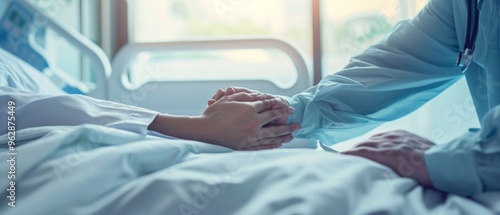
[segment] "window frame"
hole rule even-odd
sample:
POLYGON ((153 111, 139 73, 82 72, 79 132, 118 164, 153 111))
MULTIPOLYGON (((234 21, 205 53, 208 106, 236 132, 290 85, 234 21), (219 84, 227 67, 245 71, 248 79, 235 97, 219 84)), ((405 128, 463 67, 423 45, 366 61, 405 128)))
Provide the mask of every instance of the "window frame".
MULTIPOLYGON (((110 15, 113 17, 110 21, 111 26, 116 26, 116 29, 112 30, 102 28, 103 36, 103 46, 111 59, 117 51, 126 44, 130 42, 132 36, 128 29, 133 29, 130 25, 129 15, 133 14, 133 10, 127 4, 129 0, 112 0, 110 1, 103 1, 103 16, 110 15), (107 43, 105 38, 111 38, 107 43), (115 43, 111 43, 111 41, 116 41, 115 43), (109 12, 106 8, 110 9, 109 12), (104 6, 104 5, 108 4, 108 6, 104 6), (108 32, 105 35, 104 32, 108 32)), ((323 38, 323 24, 324 14, 322 4, 324 4, 324 0, 310 0, 312 11, 311 10, 312 22, 312 46, 313 55, 312 58, 312 66, 313 84, 315 85, 319 83, 324 75, 323 70, 324 70, 323 59, 324 56, 323 51, 324 47, 323 38)), ((407 0, 397 0, 400 4, 405 12, 408 13, 409 9, 409 5, 407 0)))

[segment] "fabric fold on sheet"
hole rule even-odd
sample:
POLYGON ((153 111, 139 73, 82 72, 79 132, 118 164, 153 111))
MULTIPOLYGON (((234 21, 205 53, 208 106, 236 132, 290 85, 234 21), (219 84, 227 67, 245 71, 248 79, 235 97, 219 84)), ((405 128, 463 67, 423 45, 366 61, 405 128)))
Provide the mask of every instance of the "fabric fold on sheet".
MULTIPOLYGON (((172 139, 170 143, 164 143, 166 139, 95 125, 82 125, 75 127, 66 126, 44 127, 39 127, 21 130, 17 132, 19 145, 16 149, 17 157, 16 170, 18 205, 28 205, 33 209, 18 213, 21 214, 54 214, 54 211, 61 211, 61 205, 78 205, 88 203, 102 195, 127 183, 137 178, 162 169, 188 158, 190 154, 187 152, 197 153, 196 149, 189 147, 191 141, 183 141, 179 143, 172 139), (52 195, 51 201, 58 203, 48 207, 44 200, 52 195), (67 198, 74 193, 85 193, 77 198, 67 198), (38 208, 45 208, 45 210, 34 210, 38 208), (28 192, 38 190, 39 192, 28 192), (94 186, 97 190, 93 190, 94 186)), ((8 160, 6 145, 8 141, 7 135, 2 135, 0 139, 1 152, 0 159, 8 160)), ((8 162, 1 162, 0 167, 0 172, 8 172, 8 162)), ((212 147, 212 151, 219 152, 226 152, 230 150, 222 147, 212 147)), ((7 184, 2 184, 2 195, 6 196, 7 184)), ((208 144, 191 142, 191 144, 208 145, 208 144)))
MULTIPOLYGON (((13 209, 4 204, 0 204, 0 214, 14 215, 21 214, 173 214, 275 214, 279 215, 294 214, 371 214, 375 213, 396 214, 447 214, 451 212, 458 214, 495 214, 492 210, 468 198, 443 193, 419 186, 411 179, 401 178, 388 168, 366 159, 304 149, 284 149, 254 152, 235 152, 223 147, 192 141, 163 139, 96 125, 84 125, 73 127, 42 127, 19 130, 21 144, 18 148, 17 208, 13 209)), ((7 162, 0 162, 0 173, 7 170, 7 162)), ((0 137, 0 146, 5 146, 7 141, 5 135, 0 137)), ((6 149, 0 149, 0 159, 6 159, 6 149)), ((2 182, 1 187, 5 190, 7 184, 2 182)), ((500 198, 499 193, 492 197, 500 198)))
MULTIPOLYGON (((93 98, 80 95, 55 95, 35 94, 8 87, 4 87, 0 86, 0 110, 8 110, 8 101, 15 102, 16 119, 15 121, 17 130, 34 127, 45 126, 72 126, 84 124, 93 124, 106 126, 120 129, 142 134, 148 134, 147 128, 149 125, 159 113, 151 110, 93 98)), ((0 134, 7 133, 7 123, 0 123, 0 134)), ((8 112, 1 112, 0 116, 6 116, 8 112)))

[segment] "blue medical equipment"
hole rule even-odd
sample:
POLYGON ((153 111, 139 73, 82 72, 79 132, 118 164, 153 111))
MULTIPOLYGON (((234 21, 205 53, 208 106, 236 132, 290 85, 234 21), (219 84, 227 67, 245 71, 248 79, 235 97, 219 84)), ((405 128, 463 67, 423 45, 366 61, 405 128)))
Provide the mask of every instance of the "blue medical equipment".
POLYGON ((87 94, 94 97, 100 98, 104 98, 106 93, 105 88, 95 89, 91 89, 85 84, 71 77, 64 72, 51 65, 50 61, 44 56, 44 48, 39 45, 36 41, 43 40, 45 36, 44 32, 49 28, 60 34, 64 38, 71 44, 79 48, 81 52, 88 56, 91 61, 96 67, 96 85, 104 85, 111 71, 109 61, 104 53, 101 49, 84 37, 75 32, 65 28, 56 23, 45 14, 39 11, 27 2, 19 0, 11 0, 0 22, 0 47, 23 60, 38 70, 45 75, 60 88, 67 93, 74 94, 87 94))
POLYGON ((18 57, 24 60, 31 65, 44 74, 61 89, 67 93, 72 94, 86 94, 89 90, 84 84, 70 77, 63 72, 53 68, 51 70, 46 58, 39 52, 41 52, 37 47, 30 44, 31 40, 34 40, 38 32, 46 27, 47 19, 39 13, 33 13, 29 5, 21 1, 12 1, 9 5, 1 20, 0 37, 0 47, 12 53, 18 57))
POLYGON ((465 72, 472 61, 475 47, 475 43, 477 38, 479 21, 479 10, 477 4, 477 0, 468 0, 468 10, 467 33, 465 42, 464 47, 464 51, 460 52, 457 61, 457 66, 461 66, 462 72, 465 72))

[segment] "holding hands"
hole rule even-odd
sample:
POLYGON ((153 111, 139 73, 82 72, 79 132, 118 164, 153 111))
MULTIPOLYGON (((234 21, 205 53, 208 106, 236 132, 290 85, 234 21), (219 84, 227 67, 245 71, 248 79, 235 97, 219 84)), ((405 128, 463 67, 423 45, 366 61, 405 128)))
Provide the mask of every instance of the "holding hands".
MULTIPOLYGON (((240 101, 247 101, 260 103, 263 102, 264 106, 253 111, 261 114, 259 126, 253 126, 253 129, 258 129, 253 131, 254 134, 249 137, 243 145, 251 146, 254 150, 265 149, 271 149, 281 147, 285 143, 290 142, 293 138, 292 133, 302 128, 299 124, 293 124, 287 125, 288 116, 293 112, 293 108, 289 107, 288 103, 282 98, 241 87, 230 87, 225 90, 219 89, 213 97, 208 102, 207 112, 208 111, 220 102, 224 103, 227 99, 231 100, 235 96, 241 99, 240 101), (282 110, 286 108, 286 112, 282 110)), ((237 113, 241 113, 243 110, 233 109, 237 113)), ((246 120, 252 119, 252 116, 247 116, 246 120)), ((227 113, 231 110, 226 110, 221 114, 227 113)))
MULTIPOLYGON (((280 97, 268 94, 265 94, 258 91, 245 88, 241 87, 230 87, 225 90, 219 89, 213 97, 208 102, 208 106, 212 105, 223 97, 225 96, 229 96, 238 93, 243 93, 256 94, 260 96, 261 98, 259 99, 275 99, 281 103, 282 104, 286 104, 288 107, 288 105, 287 101, 280 97)), ((271 121, 269 125, 285 125, 287 124, 288 116, 290 115, 283 115, 271 121)))
POLYGON ((202 115, 193 117, 187 116, 177 116, 162 114, 158 115, 150 125, 148 129, 180 138, 206 142, 227 147, 236 150, 255 150, 272 149, 280 147, 285 143, 290 142, 293 138, 292 133, 302 128, 299 124, 294 124, 286 125, 286 120, 293 110, 284 100, 268 95, 252 91, 242 88, 229 88, 225 91, 219 90, 215 96, 210 100, 209 105, 202 115))
MULTIPOLYGON (((207 108, 202 116, 209 120, 214 127, 221 128, 225 128, 220 137, 225 138, 222 142, 224 145, 237 150, 252 150, 271 149, 280 147, 285 143, 290 142, 293 138, 292 133, 301 128, 299 124, 284 125, 285 123, 277 125, 265 126, 279 119, 286 119, 293 112, 293 108, 289 107, 287 103, 279 99, 263 94, 247 91, 230 91, 214 100, 207 108)), ((221 89, 217 92, 220 96, 221 89)))

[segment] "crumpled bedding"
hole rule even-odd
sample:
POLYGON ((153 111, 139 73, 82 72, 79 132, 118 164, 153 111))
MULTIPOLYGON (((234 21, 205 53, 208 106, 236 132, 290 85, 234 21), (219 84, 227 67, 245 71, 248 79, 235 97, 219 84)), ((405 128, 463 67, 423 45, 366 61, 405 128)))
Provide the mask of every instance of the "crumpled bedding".
MULTIPOLYGON (((390 169, 366 159, 307 149, 282 149, 252 152, 235 152, 226 148, 193 141, 165 139, 94 125, 84 125, 69 127, 38 127, 17 131, 16 190, 16 208, 7 205, 8 200, 4 197, 0 206, 0 214, 24 215, 29 214, 197 214, 254 214, 258 215, 313 214, 454 214, 500 214, 500 193, 487 193, 468 198, 444 193, 417 185, 413 180, 399 177, 390 169)), ((2 195, 8 197, 9 182, 6 177, 8 171, 7 136, 0 137, 0 157, 5 162, 0 163, 2 195)))

